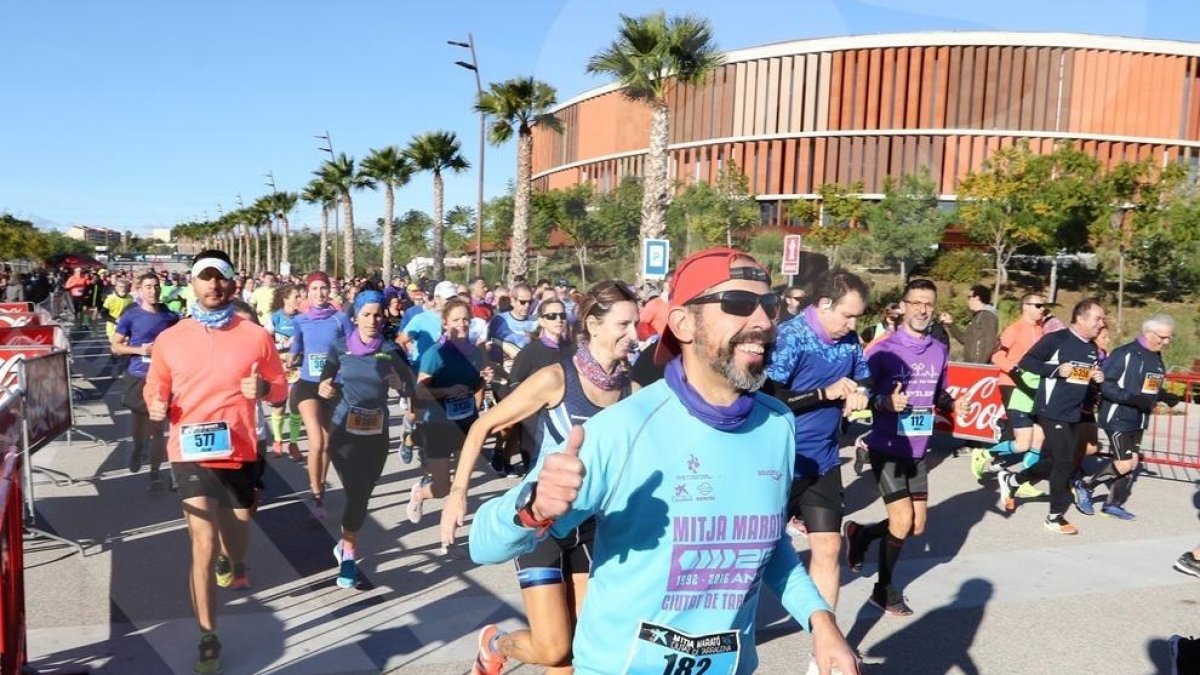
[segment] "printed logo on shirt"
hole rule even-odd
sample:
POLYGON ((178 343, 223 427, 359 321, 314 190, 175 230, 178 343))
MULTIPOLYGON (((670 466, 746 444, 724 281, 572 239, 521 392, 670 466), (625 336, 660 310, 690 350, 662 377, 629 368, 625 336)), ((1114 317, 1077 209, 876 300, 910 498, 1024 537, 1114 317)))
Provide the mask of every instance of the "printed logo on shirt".
POLYGON ((687 461, 687 473, 682 473, 675 476, 676 484, 672 501, 676 503, 696 501, 714 501, 712 482, 713 478, 710 474, 700 473, 701 465, 700 459, 693 454, 689 454, 687 461))
POLYGON ((669 611, 682 611, 694 609, 706 609, 726 611, 739 609, 746 596, 760 581, 760 573, 769 560, 782 528, 782 514, 760 515, 674 516, 673 521, 674 542, 672 549, 670 570, 661 609, 669 611))

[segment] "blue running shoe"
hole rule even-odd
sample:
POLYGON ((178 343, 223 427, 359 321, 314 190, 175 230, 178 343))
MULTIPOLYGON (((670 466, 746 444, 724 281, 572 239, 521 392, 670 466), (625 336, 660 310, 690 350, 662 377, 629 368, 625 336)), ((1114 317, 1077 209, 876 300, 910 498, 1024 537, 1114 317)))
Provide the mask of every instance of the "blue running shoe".
POLYGON ((347 589, 352 589, 357 585, 358 577, 358 570, 356 562, 352 559, 345 559, 340 563, 338 576, 335 584, 340 588, 347 589))
POLYGON ((1119 505, 1107 504, 1102 508, 1103 515, 1125 521, 1131 521, 1136 519, 1135 515, 1129 512, 1119 505))
POLYGON ((1095 513, 1093 501, 1091 494, 1083 484, 1082 481, 1077 481, 1072 484, 1072 490, 1074 499, 1074 503, 1078 511, 1084 515, 1091 516, 1095 513))

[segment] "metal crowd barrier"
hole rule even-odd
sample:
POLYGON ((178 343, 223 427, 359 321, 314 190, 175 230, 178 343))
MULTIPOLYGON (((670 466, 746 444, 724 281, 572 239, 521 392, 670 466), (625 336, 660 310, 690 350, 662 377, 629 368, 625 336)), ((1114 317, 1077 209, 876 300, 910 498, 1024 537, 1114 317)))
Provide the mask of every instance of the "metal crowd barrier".
POLYGON ((23 672, 27 657, 23 551, 22 454, 19 449, 10 446, 3 454, 0 476, 0 672, 4 675, 16 675, 23 672))
POLYGON ((1142 445, 1144 461, 1148 463, 1200 469, 1200 395, 1200 373, 1171 373, 1166 375, 1164 387, 1175 390, 1181 397, 1180 403, 1172 408, 1160 404, 1151 418, 1151 424, 1144 435, 1142 445))

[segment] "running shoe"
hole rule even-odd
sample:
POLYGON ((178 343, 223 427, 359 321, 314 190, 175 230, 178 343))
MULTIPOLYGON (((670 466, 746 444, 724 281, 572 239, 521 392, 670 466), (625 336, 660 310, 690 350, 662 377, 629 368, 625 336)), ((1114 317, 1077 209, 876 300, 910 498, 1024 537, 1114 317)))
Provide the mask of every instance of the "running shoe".
POLYGON ((321 520, 325 519, 327 514, 323 502, 323 496, 313 495, 309 504, 311 513, 315 519, 321 520))
POLYGON ((128 467, 131 473, 138 473, 142 467, 144 455, 144 448, 135 445, 131 453, 128 467))
POLYGON ((848 568, 855 573, 861 573, 868 543, 862 535, 862 526, 855 521, 847 520, 843 527, 843 534, 845 538, 846 555, 848 568))
POLYGON ((864 467, 869 461, 868 449, 856 443, 855 448, 855 457, 853 466, 856 475, 861 475, 864 469, 864 467))
POLYGON ((893 586, 876 584, 869 599, 869 604, 883 611, 886 615, 897 616, 909 616, 913 614, 913 610, 906 604, 906 598, 893 586))
POLYGON ((233 590, 249 589, 251 585, 248 575, 248 567, 243 563, 236 563, 233 568, 232 582, 227 587, 233 590))
POLYGON ((1200 561, 1190 552, 1186 552, 1178 558, 1174 564, 1174 569, 1189 575, 1200 578, 1200 561))
MULTIPOLYGON (((340 538, 333 548, 333 556, 336 563, 340 564, 344 560, 342 542, 340 538)), ((357 555, 352 559, 357 560, 357 555)))
POLYGON ((1084 515, 1089 516, 1093 516, 1095 512, 1092 496, 1090 492, 1086 487, 1081 480, 1077 480, 1071 486, 1074 499, 1074 503, 1078 511, 1084 515))
POLYGON ((1185 638, 1179 635, 1173 635, 1170 639, 1170 645, 1172 660, 1172 675, 1191 675, 1200 672, 1200 639, 1194 638, 1185 638))
POLYGON ((399 450, 399 454, 401 459, 404 464, 410 464, 413 459, 413 448, 410 442, 409 436, 406 433, 402 438, 401 444, 399 450))
POLYGON ((1070 535, 1076 535, 1079 531, 1076 526, 1068 522, 1061 516, 1056 519, 1047 518, 1043 523, 1044 528, 1057 534, 1070 535))
POLYGON ((1029 482, 1019 484, 1014 492, 1015 497, 1022 499, 1038 499, 1046 496, 1046 492, 1029 482))
POLYGON ((1125 521, 1131 521, 1136 519, 1136 516, 1119 505, 1111 504, 1106 504, 1102 509, 1102 515, 1113 518, 1125 521))
POLYGON ((298 444, 295 442, 289 442, 287 449, 288 453, 292 460, 303 463, 305 459, 299 448, 298 444))
POLYGON ((498 476, 503 477, 507 477, 510 472, 510 465, 507 457, 504 457, 500 452, 493 450, 491 461, 491 466, 498 476))
POLYGON ((352 589, 356 587, 358 580, 358 570, 356 561, 352 559, 345 559, 340 562, 338 576, 336 580, 336 584, 339 588, 346 589, 352 589))
POLYGON ((215 633, 206 633, 199 642, 199 655, 193 671, 201 675, 217 675, 222 672, 220 662, 221 644, 215 633))
POLYGON ((990 453, 986 449, 980 448, 972 449, 970 466, 972 474, 976 480, 981 480, 990 461, 991 457, 990 453))
POLYGON ((229 558, 223 555, 217 555, 214 566, 214 570, 216 585, 221 588, 230 588, 234 578, 234 571, 233 566, 229 558))
POLYGON ((421 520, 424 499, 423 490, 425 484, 424 480, 420 480, 410 489, 410 500, 407 506, 407 516, 410 522, 417 525, 421 520))
POLYGON ((504 634, 496 625, 488 625, 483 628, 479 636, 479 646, 477 656, 472 671, 472 675, 500 675, 508 659, 498 650, 497 645, 498 638, 504 634))
POLYGON ((275 458, 281 458, 283 454, 283 445, 282 441, 273 441, 272 451, 275 458))
POLYGON ((789 520, 785 528, 787 534, 792 537, 807 536, 808 532, 805 524, 802 520, 792 517, 789 520))
POLYGON ((1006 472, 1001 472, 998 481, 1001 507, 1010 514, 1016 510, 1016 501, 1013 492, 1014 489, 1012 483, 1013 478, 1011 474, 1006 472))

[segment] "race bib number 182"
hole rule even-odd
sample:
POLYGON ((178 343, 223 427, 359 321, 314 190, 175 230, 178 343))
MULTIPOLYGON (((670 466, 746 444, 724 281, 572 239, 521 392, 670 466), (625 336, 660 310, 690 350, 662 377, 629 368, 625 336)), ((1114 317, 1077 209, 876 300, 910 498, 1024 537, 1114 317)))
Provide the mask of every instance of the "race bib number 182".
POLYGON ((736 673, 740 652, 740 637, 737 631, 729 631, 697 636, 684 633, 665 626, 645 622, 641 622, 628 666, 624 672, 628 675, 732 675, 736 673))

